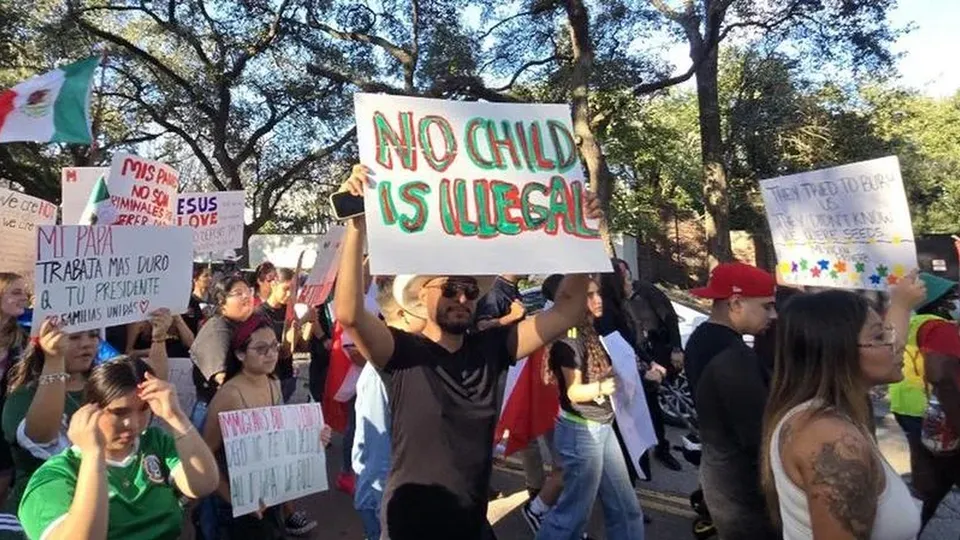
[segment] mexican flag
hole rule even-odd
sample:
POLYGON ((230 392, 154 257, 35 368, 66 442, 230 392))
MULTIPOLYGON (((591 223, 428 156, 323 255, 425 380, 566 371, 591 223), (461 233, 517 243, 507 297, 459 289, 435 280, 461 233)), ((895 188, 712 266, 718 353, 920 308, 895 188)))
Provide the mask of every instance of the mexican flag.
POLYGON ((93 75, 100 62, 100 57, 92 57, 27 80, 0 94, 0 143, 21 141, 90 144, 92 140, 90 125, 90 94, 93 75))
POLYGON ((86 206, 80 219, 80 225, 112 225, 116 218, 116 212, 111 202, 105 179, 102 175, 97 181, 91 193, 86 206))

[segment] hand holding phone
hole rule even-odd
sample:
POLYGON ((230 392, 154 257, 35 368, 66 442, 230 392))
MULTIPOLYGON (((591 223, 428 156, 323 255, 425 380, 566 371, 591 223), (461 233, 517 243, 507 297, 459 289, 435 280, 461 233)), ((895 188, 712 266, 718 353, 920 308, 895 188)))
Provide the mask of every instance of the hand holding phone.
POLYGON ((373 171, 362 165, 358 164, 353 167, 351 175, 344 183, 337 192, 330 196, 330 201, 334 211, 335 218, 341 221, 364 215, 364 192, 366 187, 372 184, 370 177, 373 171))

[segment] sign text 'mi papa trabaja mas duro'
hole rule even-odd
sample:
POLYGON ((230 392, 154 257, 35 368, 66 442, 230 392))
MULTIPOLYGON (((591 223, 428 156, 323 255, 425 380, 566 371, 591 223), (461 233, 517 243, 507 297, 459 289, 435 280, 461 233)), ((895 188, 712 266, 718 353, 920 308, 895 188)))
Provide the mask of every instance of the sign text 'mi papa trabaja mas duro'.
POLYGON ((166 307, 176 314, 186 311, 191 289, 192 260, 193 256, 191 230, 185 227, 72 226, 40 226, 37 230, 37 259, 35 269, 36 294, 32 330, 37 332, 45 318, 51 317, 67 332, 78 332, 146 320, 153 310, 166 307))
POLYGON ((374 186, 369 187, 365 202, 372 274, 474 274, 580 272, 610 270, 596 223, 586 219, 583 212, 585 183, 571 127, 569 109, 566 105, 469 103, 360 93, 355 95, 356 116, 361 163, 373 170, 374 186))

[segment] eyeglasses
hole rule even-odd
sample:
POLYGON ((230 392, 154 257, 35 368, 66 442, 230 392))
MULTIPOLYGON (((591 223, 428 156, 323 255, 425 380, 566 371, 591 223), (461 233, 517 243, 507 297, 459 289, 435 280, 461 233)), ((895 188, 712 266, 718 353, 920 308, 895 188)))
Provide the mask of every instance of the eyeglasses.
POLYGON ((280 342, 275 342, 270 344, 261 344, 249 346, 248 350, 252 351, 258 354, 258 355, 265 356, 269 354, 278 354, 280 349, 280 342))
POLYGON ((857 345, 861 348, 870 348, 893 347, 896 343, 897 334, 895 328, 892 326, 885 326, 879 339, 869 343, 860 343, 857 345))
POLYGON ((462 293, 469 302, 475 300, 479 297, 480 290, 478 285, 474 282, 452 281, 448 281, 439 285, 426 285, 427 288, 440 288, 443 297, 449 299, 458 298, 462 293))

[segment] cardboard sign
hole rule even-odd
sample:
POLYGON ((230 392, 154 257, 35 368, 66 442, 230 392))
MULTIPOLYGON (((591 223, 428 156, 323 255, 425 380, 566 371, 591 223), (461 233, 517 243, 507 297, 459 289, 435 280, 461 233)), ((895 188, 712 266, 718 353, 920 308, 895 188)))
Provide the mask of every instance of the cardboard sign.
POLYGON ((33 290, 34 266, 37 257, 36 228, 41 225, 51 225, 56 223, 57 209, 53 203, 4 188, 0 188, 0 271, 17 273, 26 281, 28 289, 33 290))
POLYGON ((177 225, 191 227, 194 232, 194 253, 220 252, 243 247, 244 210, 245 200, 243 191, 231 191, 229 192, 192 193, 180 193, 177 202, 177 225))
POLYGON ((79 224, 90 196, 99 178, 108 178, 110 169, 98 167, 73 167, 61 169, 61 223, 67 225, 74 225, 79 224))
POLYGON ((883 290, 894 284, 918 265, 911 219, 897 157, 889 157, 762 181, 760 185, 778 261, 777 272, 781 283, 807 286, 883 290))
POLYGON ((168 368, 169 370, 168 381, 175 387, 181 408, 187 415, 190 415, 196 402, 196 388, 194 384, 192 374, 193 364, 190 358, 168 358, 168 368))
POLYGON ((166 307, 176 314, 186 312, 191 291, 192 262, 191 229, 172 227, 50 226, 41 226, 36 239, 38 258, 35 268, 36 294, 32 328, 37 332, 44 318, 49 317, 64 325, 65 332, 76 332, 146 320, 153 310, 166 307))
POLYGON ((602 245, 597 223, 585 218, 583 210, 586 185, 566 105, 506 104, 449 101, 358 93, 354 95, 361 163, 373 170, 374 185, 367 188, 365 207, 373 275, 417 274, 486 275, 509 273, 537 274, 609 271, 611 266, 602 245))
POLYGON ((229 478, 233 516, 238 517, 259 509, 261 500, 266 507, 328 490, 325 450, 320 440, 320 433, 324 424, 322 411, 319 403, 311 403, 220 412, 219 418, 229 478))
MULTIPOLYGON (((617 387, 611 399, 616 419, 624 444, 628 451, 631 461, 636 465, 648 449, 654 447, 658 441, 653 425, 636 362, 636 354, 633 348, 618 331, 601 338, 601 342, 611 360, 616 379, 617 387)), ((642 479, 646 479, 640 467, 635 467, 642 479)))
POLYGON ((124 153, 117 153, 112 160, 108 182, 112 202, 117 211, 117 219, 114 225, 173 225, 175 218, 179 173, 171 167, 163 163, 124 153))
POLYGON ((332 290, 339 267, 342 241, 345 231, 345 227, 337 225, 331 227, 321 239, 317 247, 317 255, 314 261, 313 267, 304 286, 301 290, 299 301, 310 306, 316 306, 326 302, 332 290))

